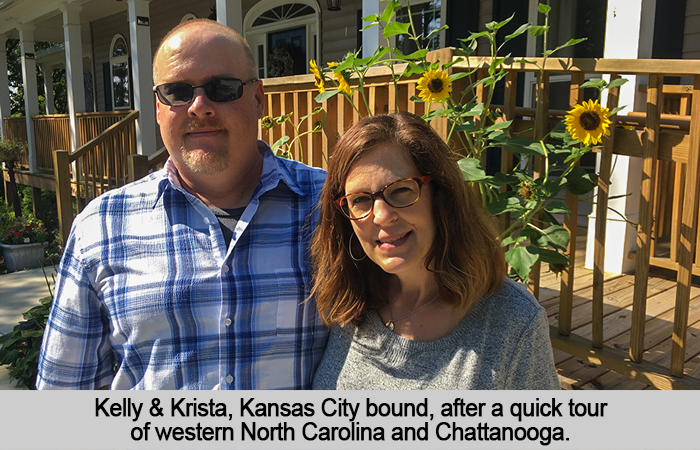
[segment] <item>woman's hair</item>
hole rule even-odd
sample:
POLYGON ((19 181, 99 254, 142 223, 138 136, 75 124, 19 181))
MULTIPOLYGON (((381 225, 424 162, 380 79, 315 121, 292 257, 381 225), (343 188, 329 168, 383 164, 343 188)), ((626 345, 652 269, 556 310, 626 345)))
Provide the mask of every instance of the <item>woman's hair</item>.
MULTIPOLYGON (((312 292, 315 296, 321 317, 327 325, 336 324, 343 326, 349 322, 357 324, 362 321, 365 309, 377 309, 388 301, 387 282, 389 275, 367 257, 357 262, 349 254, 353 230, 350 221, 334 206, 334 200, 343 194, 346 178, 353 164, 379 145, 390 144, 408 152, 421 175, 431 176, 432 210, 436 227, 435 239, 426 258, 426 267, 435 274, 442 298, 470 306, 478 299, 496 290, 502 284, 506 271, 505 259, 491 223, 475 191, 466 185, 452 153, 438 134, 419 117, 407 112, 369 117, 353 125, 338 142, 329 161, 328 176, 321 194, 321 216, 311 248, 314 265, 314 281, 312 292)), ((351 252, 357 258, 363 255, 361 247, 355 244, 351 252)))

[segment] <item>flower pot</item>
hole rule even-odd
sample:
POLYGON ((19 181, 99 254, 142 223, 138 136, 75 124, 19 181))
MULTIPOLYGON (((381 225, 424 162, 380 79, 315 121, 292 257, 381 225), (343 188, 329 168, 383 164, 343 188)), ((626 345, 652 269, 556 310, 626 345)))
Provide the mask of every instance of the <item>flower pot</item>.
POLYGON ((19 244, 15 245, 7 244, 0 244, 0 246, 3 250, 5 264, 9 272, 31 268, 35 268, 43 266, 44 260, 44 249, 49 243, 30 243, 28 244, 19 244))

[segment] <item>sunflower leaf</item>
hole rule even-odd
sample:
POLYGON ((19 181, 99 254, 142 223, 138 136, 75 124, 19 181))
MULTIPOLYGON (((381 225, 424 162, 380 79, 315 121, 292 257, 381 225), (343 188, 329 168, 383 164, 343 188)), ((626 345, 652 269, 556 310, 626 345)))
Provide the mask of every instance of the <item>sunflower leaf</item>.
MULTIPOLYGON (((488 36, 488 32, 484 31, 482 32, 476 33, 472 32, 467 38, 461 39, 459 40, 464 42, 473 41, 479 38, 480 37, 484 37, 488 36)), ((486 26, 488 27, 488 23, 486 26)), ((494 23, 496 22, 491 22, 494 23)))
POLYGON ((555 48, 552 52, 553 53, 565 48, 576 45, 588 39, 586 38, 582 38, 578 39, 570 39, 569 41, 562 45, 555 48))
POLYGON ((549 27, 541 26, 532 26, 529 30, 530 35, 533 37, 544 35, 546 31, 547 31, 549 27))
POLYGON ((487 176, 479 159, 470 157, 466 157, 458 160, 458 165, 464 177, 465 181, 470 181, 472 182, 481 181, 487 178, 487 176))
POLYGON ((537 253, 537 249, 531 246, 525 247, 516 247, 506 252, 505 257, 507 262, 515 271, 522 280, 526 280, 532 267, 537 261, 539 258, 539 254, 537 253))
POLYGON ((399 2, 395 0, 388 1, 388 3, 379 19, 385 22, 389 22, 391 19, 400 8, 401 6, 399 2))
POLYGON ((475 131, 475 124, 472 122, 466 122, 466 123, 459 125, 455 127, 455 131, 460 132, 465 131, 463 132, 472 133, 475 131))
POLYGON ((563 213, 570 214, 571 212, 567 205, 561 201, 553 201, 545 205, 544 209, 548 212, 553 213, 563 213))
POLYGON ((504 198, 490 203, 487 207, 488 213, 492 216, 497 216, 504 213, 509 212, 521 212, 523 208, 520 203, 519 199, 514 196, 504 198))
POLYGON ((579 86, 579 89, 590 88, 590 87, 601 88, 605 86, 606 84, 605 80, 601 78, 595 78, 590 80, 589 80, 579 86))
POLYGON ((468 72, 457 72, 459 73, 454 73, 449 75, 450 80, 453 82, 462 78, 469 76, 472 73, 468 72))
POLYGON ((283 136, 283 137, 276 141, 271 147, 273 154, 277 155, 278 150, 290 140, 290 136, 283 136))
POLYGON ((622 78, 617 78, 619 79, 612 80, 607 86, 608 89, 621 86, 628 82, 628 79, 622 78))
POLYGON ((614 115, 618 113, 620 111, 626 108, 626 104, 625 106, 619 106, 615 108, 611 111, 610 115, 614 115))
POLYGON ((545 4, 541 3, 538 6, 538 12, 543 14, 547 14, 551 11, 551 7, 545 4))
POLYGON ((414 95, 414 96, 411 97, 410 100, 416 102, 424 102, 424 100, 419 97, 418 97, 414 95))
POLYGON ((383 35, 384 38, 387 38, 402 34, 407 34, 410 27, 410 23, 391 22, 384 28, 383 35))
POLYGON ((498 22, 491 22, 487 24, 486 23, 486 28, 492 31, 496 31, 506 25, 513 19, 515 14, 514 14, 509 17, 509 18, 497 23, 498 22))
POLYGON ((327 100, 338 94, 341 91, 337 90, 328 90, 323 93, 318 94, 315 98, 316 103, 322 103, 327 100))
POLYGON ((518 29, 511 34, 506 36, 504 39, 503 44, 504 44, 512 39, 521 35, 527 31, 532 27, 532 25, 528 23, 521 25, 518 29))
POLYGON ((575 167, 567 176, 566 189, 573 194, 580 195, 590 192, 597 184, 597 175, 588 173, 583 169, 579 167, 575 167))
POLYGON ((506 121, 493 124, 489 126, 484 129, 484 133, 489 133, 493 131, 500 130, 510 127, 513 121, 512 120, 510 121, 506 121))
POLYGON ((531 155, 544 155, 544 153, 540 143, 531 140, 520 136, 513 136, 508 142, 506 146, 506 150, 513 153, 531 155))

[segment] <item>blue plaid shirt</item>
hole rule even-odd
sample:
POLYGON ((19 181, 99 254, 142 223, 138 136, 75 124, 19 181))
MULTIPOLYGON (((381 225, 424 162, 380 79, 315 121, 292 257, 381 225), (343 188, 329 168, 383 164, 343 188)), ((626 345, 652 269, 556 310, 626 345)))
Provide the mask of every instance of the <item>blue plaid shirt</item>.
POLYGON ((112 389, 310 389, 313 373, 322 355, 328 332, 316 314, 315 302, 305 302, 310 287, 309 246, 318 217, 315 207, 326 172, 274 156, 265 143, 259 142, 265 151, 261 180, 234 231, 233 239, 227 248, 217 220, 210 209, 180 186, 175 166, 169 160, 164 169, 126 187, 114 190, 92 201, 75 220, 58 273, 55 297, 45 334, 39 364, 37 388, 91 389, 110 384, 112 389))

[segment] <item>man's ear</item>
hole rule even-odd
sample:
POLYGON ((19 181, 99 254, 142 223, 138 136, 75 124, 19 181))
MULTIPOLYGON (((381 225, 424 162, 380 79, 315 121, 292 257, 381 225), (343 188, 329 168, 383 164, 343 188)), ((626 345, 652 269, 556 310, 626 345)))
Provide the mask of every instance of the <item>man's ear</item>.
POLYGON ((155 99, 156 117, 157 124, 160 125, 160 109, 162 105, 161 104, 158 100, 159 99, 155 99))
POLYGON ((264 93, 263 80, 254 83, 254 88, 255 96, 257 103, 257 112, 258 114, 257 118, 260 119, 263 117, 265 105, 265 97, 264 93))

